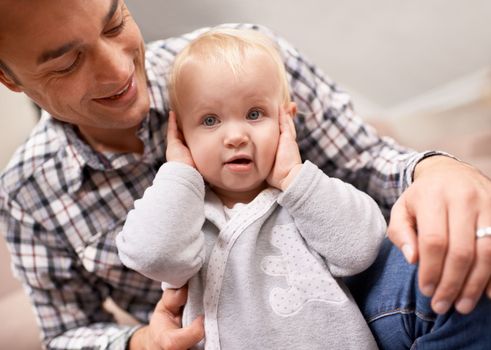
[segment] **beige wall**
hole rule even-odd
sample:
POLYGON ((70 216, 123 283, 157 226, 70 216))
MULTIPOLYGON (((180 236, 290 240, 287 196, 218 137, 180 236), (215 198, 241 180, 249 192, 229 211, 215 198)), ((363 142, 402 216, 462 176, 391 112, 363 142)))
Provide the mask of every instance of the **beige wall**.
MULTIPOLYGON (((0 84, 0 157, 0 168, 3 169, 17 147, 25 140, 35 123, 35 111, 30 102, 23 94, 17 94, 10 91, 0 84)), ((19 284, 10 277, 8 253, 4 244, 3 235, 0 233, 0 275, 2 279, 0 286, 0 298, 18 288, 19 284)))
MULTIPOLYGON (((10 259, 2 234, 0 234, 0 317, 8 321, 0 330, 0 348, 5 349, 32 350, 41 350, 39 338, 39 333, 29 300, 22 290, 19 282, 13 278, 10 269, 10 259)), ((23 94, 12 93, 0 84, 0 168, 4 168, 16 148, 25 140, 36 121, 35 111, 30 102, 23 94)))
POLYGON ((0 168, 4 168, 15 149, 25 140, 29 133, 35 122, 35 111, 27 97, 23 94, 11 92, 0 83, 0 140, 0 168))
POLYGON ((266 25, 285 37, 338 83, 352 93, 356 91, 384 109, 390 108, 416 96, 489 65, 491 61, 491 28, 489 24, 491 16, 491 0, 454 1, 442 0, 369 0, 301 0, 207 0, 193 1, 171 0, 126 0, 146 39, 153 40, 184 33, 202 26, 230 22, 248 22, 266 25))

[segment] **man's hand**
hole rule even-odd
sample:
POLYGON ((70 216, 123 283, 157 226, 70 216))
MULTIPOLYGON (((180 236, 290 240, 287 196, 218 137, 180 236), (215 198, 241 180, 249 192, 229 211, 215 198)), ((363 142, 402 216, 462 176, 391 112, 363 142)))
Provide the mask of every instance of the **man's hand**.
POLYGON ((175 113, 173 111, 169 111, 169 116, 167 132, 167 137, 166 160, 169 161, 175 161, 184 163, 189 165, 195 168, 194 160, 193 159, 191 153, 186 144, 182 133, 178 127, 175 113))
POLYGON ((491 226, 491 181, 476 169, 466 164, 445 156, 435 156, 424 159, 416 166, 414 183, 407 189, 393 206, 388 232, 390 238, 403 252, 409 262, 414 263, 419 260, 419 286, 424 295, 432 296, 432 307, 436 313, 445 313, 454 303, 457 310, 464 314, 472 311, 484 290, 491 299, 491 237, 476 238, 476 232, 478 228, 491 226))
POLYGON ((267 179, 269 185, 284 191, 293 180, 300 169, 302 163, 298 145, 296 142, 296 133, 294 124, 292 119, 296 112, 296 108, 294 103, 292 103, 288 111, 282 110, 279 111, 279 121, 280 135, 276 155, 275 162, 271 171, 267 179))
POLYGON ((203 316, 201 316, 194 320, 189 326, 181 328, 181 320, 182 306, 186 303, 187 297, 187 286, 177 290, 167 289, 161 299, 157 304, 154 312, 150 320, 150 324, 139 329, 133 334, 129 342, 128 350, 184 350, 189 348, 198 343, 204 336, 203 316))

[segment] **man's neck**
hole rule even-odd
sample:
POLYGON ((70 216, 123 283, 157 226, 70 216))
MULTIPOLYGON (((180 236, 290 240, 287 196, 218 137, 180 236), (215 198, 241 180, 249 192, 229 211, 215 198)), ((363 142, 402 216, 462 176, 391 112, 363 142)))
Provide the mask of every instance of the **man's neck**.
POLYGON ((136 133, 139 127, 139 125, 128 129, 99 129, 83 127, 78 127, 78 130, 82 138, 95 150, 99 152, 124 153, 135 153, 142 154, 144 146, 142 141, 138 137, 136 133))

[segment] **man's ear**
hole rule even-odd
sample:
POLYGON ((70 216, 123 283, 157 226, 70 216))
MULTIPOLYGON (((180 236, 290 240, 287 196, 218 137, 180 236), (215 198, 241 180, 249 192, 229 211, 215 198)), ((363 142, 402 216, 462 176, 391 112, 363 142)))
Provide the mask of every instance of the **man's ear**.
POLYGON ((297 113, 297 107, 295 102, 290 102, 288 107, 287 112, 290 114, 291 118, 295 118, 295 117, 297 113))
POLYGON ((23 90, 16 81, 9 76, 4 70, 0 68, 0 82, 4 85, 10 90, 14 92, 22 92, 23 90))

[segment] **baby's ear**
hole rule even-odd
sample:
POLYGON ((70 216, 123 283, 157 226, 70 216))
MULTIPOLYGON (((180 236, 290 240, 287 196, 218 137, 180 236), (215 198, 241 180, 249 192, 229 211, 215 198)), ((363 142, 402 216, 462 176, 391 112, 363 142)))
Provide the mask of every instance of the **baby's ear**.
POLYGON ((295 118, 295 117, 297 113, 297 107, 295 102, 290 102, 286 111, 289 115, 290 113, 291 118, 295 118))

